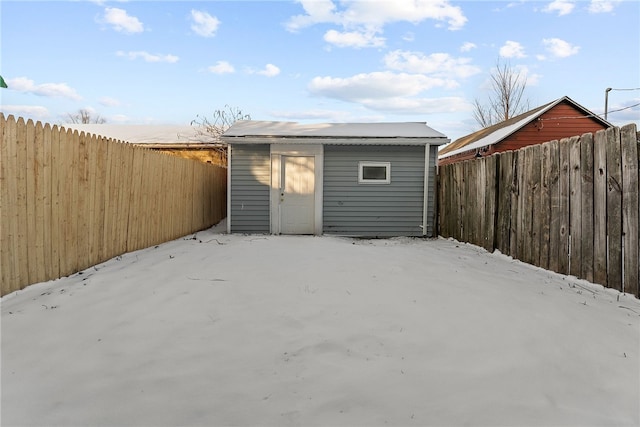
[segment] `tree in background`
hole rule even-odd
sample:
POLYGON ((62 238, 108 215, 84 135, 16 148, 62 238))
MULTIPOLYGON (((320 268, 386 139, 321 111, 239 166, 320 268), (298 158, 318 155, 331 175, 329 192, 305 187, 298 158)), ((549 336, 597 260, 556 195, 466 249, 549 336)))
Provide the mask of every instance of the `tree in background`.
POLYGON ((216 143, 221 143, 221 135, 238 120, 251 120, 250 115, 245 113, 238 108, 226 104, 223 109, 215 110, 211 119, 204 117, 197 116, 197 118, 191 122, 192 126, 197 126, 195 139, 199 142, 216 143))
POLYGON ((491 90, 488 101, 483 104, 476 98, 474 101, 474 117, 477 122, 483 129, 497 123, 501 122, 525 112, 529 109, 529 101, 523 98, 527 83, 526 76, 521 71, 517 71, 508 63, 501 63, 499 59, 496 64, 496 68, 491 72, 491 90))
POLYGON ((102 118, 99 114, 95 116, 92 116, 93 113, 87 109, 81 109, 75 114, 68 113, 67 117, 70 123, 77 124, 102 124, 106 123, 106 119, 102 118))

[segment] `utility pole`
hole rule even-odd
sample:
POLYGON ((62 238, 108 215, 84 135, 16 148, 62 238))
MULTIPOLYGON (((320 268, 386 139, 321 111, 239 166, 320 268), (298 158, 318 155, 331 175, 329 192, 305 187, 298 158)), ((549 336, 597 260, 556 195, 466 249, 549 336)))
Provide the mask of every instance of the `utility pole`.
POLYGON ((605 102, 604 113, 604 117, 605 121, 607 120, 608 110, 608 95, 612 88, 608 87, 610 88, 606 88, 605 93, 605 102))

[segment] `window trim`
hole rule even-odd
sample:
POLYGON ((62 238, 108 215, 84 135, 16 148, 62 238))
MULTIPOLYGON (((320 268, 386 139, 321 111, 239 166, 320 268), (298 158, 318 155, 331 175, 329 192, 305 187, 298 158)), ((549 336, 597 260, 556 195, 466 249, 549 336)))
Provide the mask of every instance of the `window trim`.
POLYGON ((391 183, 391 162, 364 161, 360 161, 358 164, 358 184, 373 184, 382 185, 391 183), (376 179, 365 179, 363 176, 363 167, 384 167, 386 172, 386 179, 382 180, 376 179))

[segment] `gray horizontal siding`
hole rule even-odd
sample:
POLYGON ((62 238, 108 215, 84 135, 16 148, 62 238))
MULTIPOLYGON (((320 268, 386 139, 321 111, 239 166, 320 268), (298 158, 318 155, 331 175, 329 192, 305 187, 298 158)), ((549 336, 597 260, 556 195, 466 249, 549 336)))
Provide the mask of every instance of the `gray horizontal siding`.
POLYGON ((270 175, 270 147, 266 144, 255 145, 232 146, 231 163, 231 208, 230 229, 232 233, 270 233, 270 206, 269 189, 270 175))
POLYGON ((327 234, 373 236, 383 237, 394 236, 421 236, 423 232, 421 227, 423 219, 424 175, 424 146, 344 146, 326 145, 324 152, 324 175, 323 232, 327 234), (358 164, 361 161, 391 162, 391 184, 358 184, 358 164))

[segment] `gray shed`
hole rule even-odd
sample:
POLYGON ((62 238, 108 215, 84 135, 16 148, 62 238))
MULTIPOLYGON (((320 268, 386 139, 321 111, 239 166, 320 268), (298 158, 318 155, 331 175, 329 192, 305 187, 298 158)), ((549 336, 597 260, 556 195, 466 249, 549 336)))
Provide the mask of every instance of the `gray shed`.
POLYGON ((434 236, 436 184, 436 167, 438 146, 450 142, 446 136, 429 127, 423 122, 393 123, 348 123, 302 124, 290 122, 238 121, 221 137, 228 146, 228 200, 227 225, 229 233, 316 234, 373 237, 408 236, 434 236))

